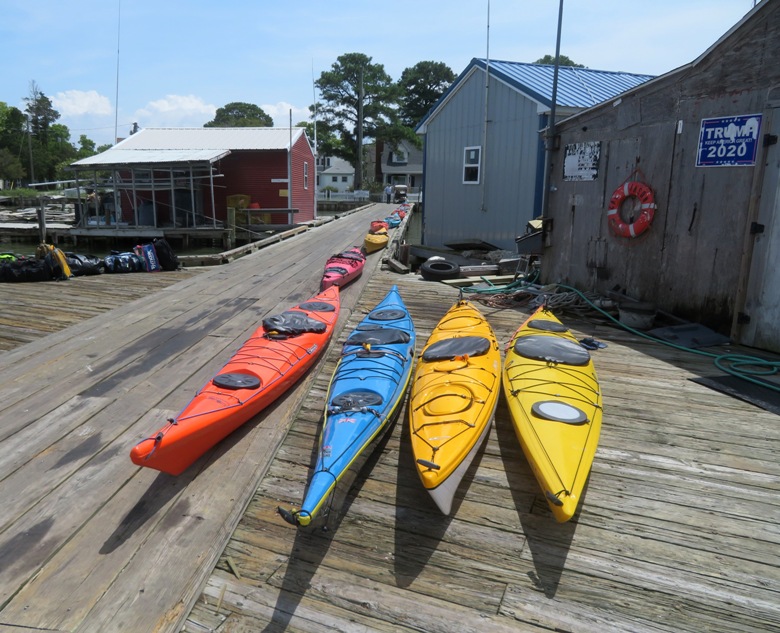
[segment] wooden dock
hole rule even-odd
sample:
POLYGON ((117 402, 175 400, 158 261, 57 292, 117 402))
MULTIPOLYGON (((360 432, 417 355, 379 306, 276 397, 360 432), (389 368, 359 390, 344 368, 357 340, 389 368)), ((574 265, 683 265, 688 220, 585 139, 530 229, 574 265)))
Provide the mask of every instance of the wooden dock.
MULTIPOLYGON (((515 439, 502 400, 488 442, 463 481, 451 517, 442 517, 416 480, 403 418, 391 429, 358 478, 327 532, 301 532, 283 522, 275 509, 300 503, 313 455, 327 382, 347 332, 396 283, 416 319, 419 346, 459 293, 447 285, 378 269, 381 254, 372 255, 363 277, 344 291, 340 330, 318 367, 295 389, 178 478, 134 467, 128 449, 179 409, 257 325, 261 317, 315 293, 326 255, 360 241, 375 212, 369 208, 223 266, 203 271, 168 288, 0 355, 0 631, 122 631, 126 632, 351 631, 499 632, 536 631, 770 631, 780 629, 780 428, 778 416, 690 381, 692 377, 718 374, 711 361, 646 341, 605 324, 562 318, 578 332, 609 344, 593 353, 604 396, 604 426, 589 486, 574 521, 555 524, 515 439)), ((511 308, 482 307, 503 344, 530 310, 523 305, 511 308)))

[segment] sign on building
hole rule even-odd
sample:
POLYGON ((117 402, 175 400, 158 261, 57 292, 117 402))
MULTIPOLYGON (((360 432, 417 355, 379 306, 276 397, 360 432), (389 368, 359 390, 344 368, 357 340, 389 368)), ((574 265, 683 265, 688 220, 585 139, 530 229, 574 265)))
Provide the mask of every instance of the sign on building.
POLYGON ((728 117, 702 119, 701 124, 696 166, 700 167, 723 166, 751 166, 755 165, 761 126, 762 114, 753 114, 728 117))
POLYGON ((601 142, 585 142, 565 145, 565 153, 563 169, 563 177, 564 181, 590 181, 598 179, 598 173, 601 142))

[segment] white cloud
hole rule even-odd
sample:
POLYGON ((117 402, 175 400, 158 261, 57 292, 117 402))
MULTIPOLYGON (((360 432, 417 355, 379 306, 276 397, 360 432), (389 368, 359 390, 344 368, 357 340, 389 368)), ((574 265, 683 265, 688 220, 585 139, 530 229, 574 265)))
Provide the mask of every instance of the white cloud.
POLYGON ((63 92, 58 92, 52 99, 53 106, 64 116, 99 115, 108 115, 112 114, 113 110, 110 100, 106 97, 101 95, 95 90, 86 91, 74 90, 68 90, 63 92))
POLYGON ((288 127, 290 122, 290 110, 292 110, 292 124, 293 126, 302 121, 308 121, 311 115, 308 108, 300 108, 286 102, 280 101, 273 105, 261 105, 262 110, 272 117, 275 127, 288 127))
POLYGON ((134 112, 136 119, 141 127, 183 127, 191 126, 200 127, 214 118, 218 106, 205 103, 202 98, 192 95, 166 95, 164 98, 148 102, 146 106, 134 112))

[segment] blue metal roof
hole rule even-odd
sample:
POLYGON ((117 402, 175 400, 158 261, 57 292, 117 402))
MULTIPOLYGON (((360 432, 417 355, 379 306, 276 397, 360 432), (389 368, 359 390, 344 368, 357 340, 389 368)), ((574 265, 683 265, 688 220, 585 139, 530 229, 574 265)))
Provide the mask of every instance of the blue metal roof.
MULTIPOLYGON (((609 99, 653 78, 653 75, 643 75, 612 71, 605 71, 567 66, 559 66, 557 98, 557 106, 565 107, 588 108, 609 99)), ((548 65, 490 60, 490 75, 505 81, 530 97, 548 106, 552 104, 554 65, 548 65)), ((486 59, 473 59, 470 66, 477 65, 483 69, 487 66, 486 59)))
MULTIPOLYGON (((557 107, 585 109, 612 98, 645 82, 653 79, 654 75, 644 75, 613 71, 605 71, 567 66, 559 66, 557 98, 557 107)), ((489 60, 490 75, 505 82, 530 98, 548 107, 552 104, 554 65, 547 65, 496 60, 489 60)), ((488 60, 475 58, 470 63, 426 115, 416 128, 418 132, 424 130, 428 121, 475 66, 483 70, 488 66, 488 60)))

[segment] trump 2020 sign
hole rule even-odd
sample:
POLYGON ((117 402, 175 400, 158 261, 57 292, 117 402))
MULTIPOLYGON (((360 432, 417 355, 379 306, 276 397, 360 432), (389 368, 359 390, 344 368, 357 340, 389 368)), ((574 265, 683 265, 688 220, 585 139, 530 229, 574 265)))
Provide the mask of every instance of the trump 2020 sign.
POLYGON ((696 166, 700 167, 721 166, 754 166, 756 158, 762 119, 762 114, 751 114, 738 116, 702 119, 701 124, 696 166))

